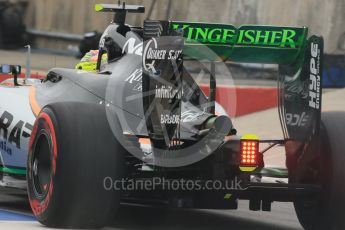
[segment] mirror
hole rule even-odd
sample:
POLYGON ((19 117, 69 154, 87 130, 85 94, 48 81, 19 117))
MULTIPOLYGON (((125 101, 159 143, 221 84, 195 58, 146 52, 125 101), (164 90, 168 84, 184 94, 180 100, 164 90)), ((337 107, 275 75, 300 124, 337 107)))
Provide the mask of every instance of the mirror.
POLYGON ((0 73, 7 74, 21 74, 21 66, 17 65, 1 65, 0 68, 0 73))
POLYGON ((11 71, 11 66, 9 65, 2 65, 0 69, 0 73, 9 74, 13 71, 11 71))

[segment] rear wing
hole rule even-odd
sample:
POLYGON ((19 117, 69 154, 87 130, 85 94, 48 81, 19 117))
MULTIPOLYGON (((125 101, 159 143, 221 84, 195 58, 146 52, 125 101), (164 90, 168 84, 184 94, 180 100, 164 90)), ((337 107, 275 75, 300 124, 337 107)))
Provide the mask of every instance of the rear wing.
POLYGON ((295 139, 303 141, 310 140, 313 135, 318 135, 320 127, 321 113, 321 89, 323 57, 323 37, 311 36, 308 40, 308 28, 304 27, 286 27, 251 25, 245 25, 237 28, 232 25, 207 23, 175 22, 170 22, 170 28, 174 31, 180 31, 185 39, 184 48, 184 52, 185 58, 213 61, 225 61, 255 63, 270 63, 279 65, 279 95, 280 113, 284 134, 286 139, 295 139), (213 56, 211 52, 205 52, 205 48, 213 51, 213 56))
MULTIPOLYGON (((212 62, 223 61, 258 63, 270 63, 279 65, 278 89, 279 93, 279 113, 285 140, 296 140, 313 149, 319 142, 321 115, 322 77, 323 55, 323 38, 316 36, 308 37, 308 29, 304 27, 284 27, 253 25, 245 25, 238 28, 231 25, 221 24, 199 23, 167 21, 144 21, 144 36, 146 43, 152 37, 174 36, 184 37, 183 48, 183 59, 207 60, 212 62), (208 49, 214 52, 203 52, 208 49)), ((211 71, 211 77, 210 86, 214 96, 210 96, 210 104, 214 104, 216 85, 214 81, 215 71, 211 71)), ((173 81, 175 73, 170 76, 160 76, 167 81, 173 81)), ((144 71, 143 86, 145 86, 145 79, 150 79, 150 73, 144 71)), ((167 47, 161 47, 157 42, 155 49, 167 49, 167 47)), ((143 87, 143 91, 155 88, 143 87)), ((147 62, 145 55, 143 55, 143 63, 147 62)), ((157 63, 161 63, 160 59, 155 60, 151 59, 157 63)), ((162 69, 163 65, 157 67, 162 69)))

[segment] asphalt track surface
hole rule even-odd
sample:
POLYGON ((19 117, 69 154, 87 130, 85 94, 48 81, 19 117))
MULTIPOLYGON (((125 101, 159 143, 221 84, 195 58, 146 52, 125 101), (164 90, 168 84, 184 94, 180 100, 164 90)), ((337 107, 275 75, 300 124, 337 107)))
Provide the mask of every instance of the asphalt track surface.
MULTIPOLYGON (((115 219, 113 225, 104 229, 139 229, 155 229, 159 230, 168 229, 224 229, 245 230, 249 229, 260 230, 293 230, 302 229, 299 224, 293 210, 292 204, 274 203, 273 208, 273 212, 269 213, 257 212, 252 212, 248 211, 248 202, 240 202, 239 210, 230 211, 204 210, 186 210, 158 208, 139 206, 124 206, 120 208, 119 216, 115 219)), ((27 215, 31 215, 25 196, 9 196, 1 195, 0 198, 0 229, 8 229, 35 230, 44 229, 40 224, 30 219, 27 215), (9 219, 1 218, 4 214, 1 210, 5 210, 15 216, 19 213, 22 215, 16 219, 9 219)))
MULTIPOLYGON (((248 210, 248 201, 239 201, 239 210, 188 210, 159 208, 139 206, 123 206, 113 224, 105 229, 204 229, 263 230, 292 230, 303 229, 298 222, 292 203, 273 203, 272 212, 253 212, 248 210)), ((7 195, 0 190, 0 229, 20 229, 24 230, 39 229, 45 229, 41 225, 34 220, 31 213, 26 196, 22 194, 7 195)), ((262 138, 273 138, 281 136, 280 126, 276 109, 272 109, 236 118, 234 122, 240 133, 256 133, 262 138)), ((345 110, 345 89, 341 90, 333 90, 324 94, 323 105, 324 111, 339 110, 345 110)), ((283 150, 278 148, 265 156, 265 160, 268 165, 283 166, 284 158, 283 150)), ((4 59, 0 57, 0 63, 4 59)))

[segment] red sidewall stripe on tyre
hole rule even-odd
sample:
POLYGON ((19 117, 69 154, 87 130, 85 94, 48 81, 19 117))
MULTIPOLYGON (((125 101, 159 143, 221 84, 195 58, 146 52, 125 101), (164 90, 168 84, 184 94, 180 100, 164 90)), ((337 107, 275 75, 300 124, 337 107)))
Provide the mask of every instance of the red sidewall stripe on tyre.
POLYGON ((47 113, 43 112, 41 112, 37 118, 35 123, 33 129, 29 144, 29 153, 32 154, 34 141, 36 137, 38 131, 39 123, 41 120, 45 120, 44 127, 47 130, 49 130, 51 141, 53 145, 53 149, 52 170, 52 176, 49 187, 49 190, 44 200, 42 201, 37 200, 39 199, 34 199, 30 197, 29 198, 30 205, 34 214, 37 216, 42 214, 47 208, 50 202, 52 194, 53 194, 53 177, 55 176, 56 172, 56 163, 58 151, 57 147, 56 134, 53 123, 50 117, 47 113))

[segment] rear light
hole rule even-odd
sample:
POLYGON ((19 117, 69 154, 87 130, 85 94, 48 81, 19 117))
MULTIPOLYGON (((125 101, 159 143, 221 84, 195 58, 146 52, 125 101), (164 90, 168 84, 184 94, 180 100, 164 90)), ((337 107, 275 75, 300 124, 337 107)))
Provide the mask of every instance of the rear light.
POLYGON ((258 158, 257 159, 258 153, 258 148, 259 146, 258 141, 241 141, 241 165, 248 165, 252 166, 252 165, 256 166, 258 158))
POLYGON ((251 135, 246 135, 242 136, 240 143, 240 169, 243 171, 253 171, 259 166, 259 162, 261 162, 259 158, 259 138, 255 135, 249 134, 251 135))

